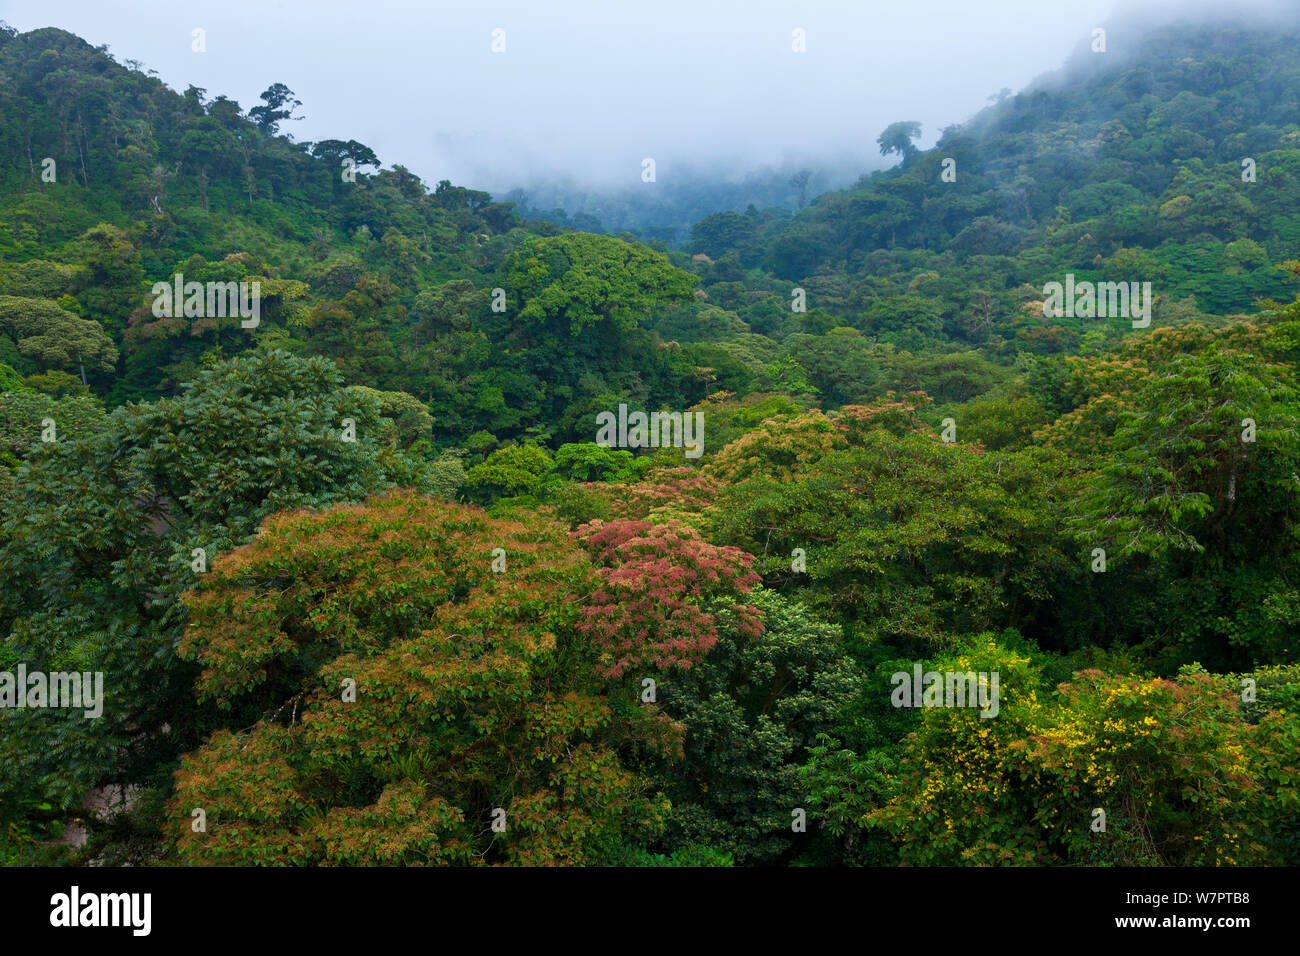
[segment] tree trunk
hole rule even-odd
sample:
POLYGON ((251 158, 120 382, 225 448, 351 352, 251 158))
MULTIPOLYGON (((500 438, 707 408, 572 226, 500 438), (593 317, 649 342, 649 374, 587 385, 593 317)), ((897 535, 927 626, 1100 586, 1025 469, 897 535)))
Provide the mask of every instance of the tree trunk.
POLYGON ((82 173, 83 175, 83 185, 88 188, 88 178, 83 147, 83 142, 85 138, 84 123, 79 113, 78 120, 78 130, 80 134, 77 142, 82 173))

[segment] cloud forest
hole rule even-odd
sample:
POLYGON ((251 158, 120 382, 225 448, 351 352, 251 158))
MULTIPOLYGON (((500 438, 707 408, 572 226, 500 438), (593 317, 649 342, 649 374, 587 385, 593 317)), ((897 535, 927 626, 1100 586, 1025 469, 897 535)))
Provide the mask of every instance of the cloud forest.
POLYGON ((823 169, 772 170, 745 185, 677 180, 650 156, 627 169, 639 205, 595 195, 581 213, 419 175, 349 134, 311 142, 290 135, 303 101, 268 62, 266 90, 249 106, 222 89, 178 88, 66 29, 0 27, 0 863, 10 866, 1275 867, 1300 863, 1300 18, 1283 27, 1186 21, 1082 35, 1053 71, 940 132, 904 118, 870 134, 856 183, 825 191, 823 169))

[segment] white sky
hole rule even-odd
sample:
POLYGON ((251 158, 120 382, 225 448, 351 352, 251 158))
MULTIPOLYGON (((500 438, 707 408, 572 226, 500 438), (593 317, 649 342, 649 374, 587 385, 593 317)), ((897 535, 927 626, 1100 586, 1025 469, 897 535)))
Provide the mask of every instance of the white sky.
MULTIPOLYGON (((638 182, 642 157, 655 157, 661 182, 677 161, 741 172, 763 164, 851 158, 863 171, 882 165, 874 139, 889 122, 905 119, 923 123, 923 146, 932 144, 943 126, 966 120, 1003 86, 1017 90, 1039 74, 1056 68, 1098 26, 1134 6, 1129 0, 858 0, 483 0, 474 3, 439 0, 0 0, 0 18, 22 31, 54 25, 108 47, 117 60, 136 59, 178 91, 192 83, 251 108, 271 82, 284 82, 303 100, 306 120, 281 127, 299 140, 352 137, 372 147, 386 166, 401 162, 430 183, 447 178, 460 185, 500 191, 532 181, 569 178, 605 187, 638 182), (191 30, 206 29, 207 53, 191 51, 191 30), (491 53, 491 30, 506 30, 506 53, 491 53), (792 29, 806 30, 807 53, 792 53, 792 29)), ((1177 10, 1187 2, 1144 0, 1141 6, 1177 10)))

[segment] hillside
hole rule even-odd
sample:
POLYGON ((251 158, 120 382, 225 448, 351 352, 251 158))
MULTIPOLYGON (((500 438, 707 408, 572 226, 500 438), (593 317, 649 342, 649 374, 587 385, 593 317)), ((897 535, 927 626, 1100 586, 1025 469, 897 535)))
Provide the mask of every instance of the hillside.
POLYGON ((798 209, 717 210, 693 223, 687 250, 585 232, 447 180, 429 188, 393 158, 347 138, 300 144, 280 131, 297 97, 273 83, 252 109, 193 86, 180 93, 63 30, 0 31, 0 668, 105 675, 103 714, 10 705, 0 684, 0 862, 226 865, 1294 865, 1300 857, 1300 645, 1300 298, 1300 20, 1290 30, 1163 26, 1005 96, 922 152, 907 120, 880 133, 880 149, 899 163, 798 209), (1053 315, 1051 283, 1150 285, 1151 317, 1053 315), (84 847, 59 842, 89 796, 128 788, 131 808, 90 818, 84 847), (959 705, 921 686, 924 675, 971 675, 959 705))
MULTIPOLYGON (((946 129, 936 148, 919 153, 903 135, 888 145, 904 161, 847 191, 825 194, 789 222, 774 223, 722 213, 695 224, 693 250, 729 263, 725 277, 704 273, 705 290, 718 283, 724 304, 734 302, 735 263, 808 288, 810 303, 850 327, 910 346, 944 340, 1039 353, 1077 348, 1084 327, 1070 323, 1047 330, 1026 305, 1040 296, 1043 283, 1072 271, 1080 281, 1148 279, 1157 289, 1156 324, 1169 324, 1194 315, 1225 315, 1250 311, 1258 299, 1286 296, 1286 277, 1273 266, 1294 256, 1300 237, 1295 211, 1300 194, 1300 127, 1296 123, 1300 62, 1295 33, 1215 27, 1165 27, 1146 34, 1127 51, 1077 52, 1064 69, 991 106, 965 124, 946 129), (955 182, 943 181, 945 159, 954 160, 955 182), (1251 182, 1243 181, 1246 159, 1253 160, 1251 182)), ((737 311, 764 332, 769 313, 754 305, 737 311)))

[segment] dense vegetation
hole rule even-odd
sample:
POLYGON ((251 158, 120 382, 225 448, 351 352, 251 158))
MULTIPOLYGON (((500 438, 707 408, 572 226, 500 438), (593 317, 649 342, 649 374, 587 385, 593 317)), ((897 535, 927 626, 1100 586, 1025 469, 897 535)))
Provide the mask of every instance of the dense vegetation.
POLYGON ((900 164, 798 209, 718 210, 693 224, 687 249, 582 231, 445 180, 433 188, 351 139, 299 144, 277 132, 297 101, 278 83, 251 110, 192 86, 182 94, 63 31, 0 28, 0 670, 103 671, 104 716, 54 709, 0 709, 0 861, 222 864, 1293 864, 1300 861, 1300 380, 1300 32, 1168 27, 1124 55, 1086 55, 918 151, 907 121, 883 131, 879 148, 900 164), (620 408, 703 414, 704 453, 597 445, 597 415, 620 408), (1152 282, 1152 323, 1045 315, 1045 282, 1152 282), (893 675, 917 668, 999 675, 997 717, 964 707, 895 707, 893 675), (152 288, 179 273, 189 282, 259 282, 261 319, 157 315, 152 288), (130 792, 121 812, 88 813, 86 798, 130 792), (84 847, 60 837, 82 817, 90 830, 84 847))

